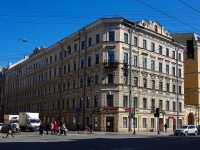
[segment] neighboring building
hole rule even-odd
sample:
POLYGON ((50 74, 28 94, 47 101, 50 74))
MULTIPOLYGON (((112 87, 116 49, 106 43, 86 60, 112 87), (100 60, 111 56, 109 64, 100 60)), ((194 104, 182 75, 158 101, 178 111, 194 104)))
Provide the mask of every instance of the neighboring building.
POLYGON ((200 117, 199 111, 200 111, 200 73, 199 75, 200 69, 200 59, 199 61, 200 55, 200 51, 199 53, 200 47, 200 36, 196 34, 192 33, 179 33, 175 34, 172 34, 173 39, 177 41, 179 41, 186 46, 187 45, 186 42, 188 40, 192 40, 193 38, 194 48, 194 60, 192 59, 188 59, 187 56, 187 50, 185 51, 184 58, 184 73, 185 79, 184 77, 184 82, 185 88, 184 86, 185 94, 185 102, 186 106, 187 107, 184 107, 189 109, 185 109, 185 116, 184 123, 186 124, 190 124, 199 125, 200 123, 199 121, 200 117))
POLYGON ((181 125, 184 113, 184 109, 183 56, 183 46, 173 41, 169 32, 165 30, 158 22, 148 22, 144 20, 136 24, 123 18, 103 18, 91 24, 76 32, 48 48, 36 48, 31 56, 27 59, 9 68, 6 74, 5 100, 8 102, 5 107, 5 113, 10 114, 24 111, 39 112, 41 120, 45 123, 56 120, 60 120, 65 123, 70 130, 75 130, 77 123, 84 123, 86 125, 90 122, 94 122, 94 130, 110 132, 129 131, 129 110, 130 105, 129 98, 130 86, 129 82, 130 76, 124 76, 125 67, 124 62, 129 64, 129 52, 131 46, 132 48, 132 68, 133 74, 132 79, 132 98, 133 106, 139 110, 139 115, 136 115, 135 122, 135 127, 137 132, 153 129, 157 130, 157 121, 154 117, 152 108, 159 107, 162 114, 159 119, 161 132, 163 129, 165 121, 171 130, 176 127, 177 117, 177 105, 180 111, 179 116, 181 125), (179 76, 176 76, 176 68, 178 65, 179 76), (179 47, 178 55, 179 59, 176 56, 176 49, 179 47), (177 96, 180 103, 177 103, 177 96))
POLYGON ((3 123, 4 119, 3 121, 4 111, 4 99, 5 85, 5 74, 6 68, 4 67, 0 67, 0 123, 3 123))

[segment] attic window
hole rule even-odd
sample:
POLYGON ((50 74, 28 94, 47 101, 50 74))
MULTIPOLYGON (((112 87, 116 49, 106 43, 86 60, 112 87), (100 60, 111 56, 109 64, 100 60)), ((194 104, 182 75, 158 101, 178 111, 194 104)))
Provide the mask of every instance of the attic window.
POLYGON ((157 25, 154 26, 154 31, 157 32, 157 25))

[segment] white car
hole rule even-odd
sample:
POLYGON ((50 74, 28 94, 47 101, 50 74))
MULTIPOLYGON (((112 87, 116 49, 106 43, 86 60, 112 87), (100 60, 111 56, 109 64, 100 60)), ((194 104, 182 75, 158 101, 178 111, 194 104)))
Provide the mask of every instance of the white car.
POLYGON ((184 135, 185 136, 189 135, 193 135, 197 136, 198 132, 198 128, 197 130, 196 126, 192 125, 182 125, 181 127, 176 129, 175 131, 174 129, 174 134, 175 136, 180 135, 184 135))
POLYGON ((3 123, 0 123, 0 132, 1 130, 1 129, 3 125, 3 123))

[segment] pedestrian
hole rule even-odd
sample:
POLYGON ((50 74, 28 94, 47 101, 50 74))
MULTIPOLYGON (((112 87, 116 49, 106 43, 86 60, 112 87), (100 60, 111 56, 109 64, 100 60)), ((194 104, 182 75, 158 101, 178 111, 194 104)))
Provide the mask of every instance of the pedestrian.
POLYGON ((165 127, 165 132, 167 132, 167 127, 168 127, 166 123, 165 122, 164 129, 165 127))
POLYGON ((43 135, 44 128, 42 124, 42 123, 41 121, 39 128, 39 133, 41 136, 42 138, 44 134, 43 135))
POLYGON ((93 128, 93 123, 91 121, 90 126, 90 134, 92 134, 93 128))
POLYGON ((90 124, 88 124, 87 129, 87 133, 90 134, 90 124))
POLYGON ((77 133, 80 134, 80 123, 78 123, 77 126, 77 133))
POLYGON ((64 122, 61 127, 61 132, 64 133, 65 137, 66 135, 66 130, 67 130, 64 122))
POLYGON ((48 134, 50 127, 49 123, 47 123, 46 126, 46 135, 50 134, 49 133, 48 134))
POLYGON ((19 135, 20 133, 20 129, 18 121, 16 124, 16 133, 17 131, 19 135))
MULTIPOLYGON (((12 124, 10 124, 7 131, 7 134, 5 138, 7 138, 10 133, 14 139, 14 135, 13 134, 12 124)), ((4 138, 4 137, 3 138, 4 138)))
POLYGON ((52 121, 50 125, 51 135, 53 135, 54 125, 54 123, 52 121))
POLYGON ((54 133, 55 135, 57 131, 58 133, 58 124, 55 120, 54 125, 54 133))

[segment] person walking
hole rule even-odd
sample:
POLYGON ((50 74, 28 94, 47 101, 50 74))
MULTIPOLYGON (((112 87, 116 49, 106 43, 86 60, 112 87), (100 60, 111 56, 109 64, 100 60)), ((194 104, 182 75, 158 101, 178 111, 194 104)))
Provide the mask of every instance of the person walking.
POLYGON ((55 120, 54 125, 54 133, 55 135, 58 131, 58 124, 55 120))
MULTIPOLYGON (((14 139, 14 135, 13 134, 12 124, 10 124, 7 131, 7 134, 5 138, 7 138, 10 133, 14 139)), ((4 137, 3 138, 4 138, 4 137)))
POLYGON ((64 122, 61 127, 61 133, 64 133, 65 137, 66 135, 66 127, 64 122))
POLYGON ((39 133, 41 136, 42 138, 44 134, 43 135, 44 128, 42 124, 42 121, 39 127, 39 133))
POLYGON ((77 126, 77 133, 80 134, 80 123, 78 123, 77 126))
POLYGON ((91 121, 90 126, 90 134, 92 134, 93 128, 93 123, 91 121))
POLYGON ((19 135, 20 133, 20 127, 18 121, 16 124, 16 131, 19 135))
POLYGON ((164 129, 165 127, 165 132, 167 132, 167 127, 168 127, 166 123, 165 122, 164 129))
POLYGON ((54 125, 54 123, 52 121, 50 125, 51 135, 53 135, 54 125))
POLYGON ((49 123, 47 123, 46 126, 46 135, 50 134, 49 133, 48 134, 50 127, 49 123))

